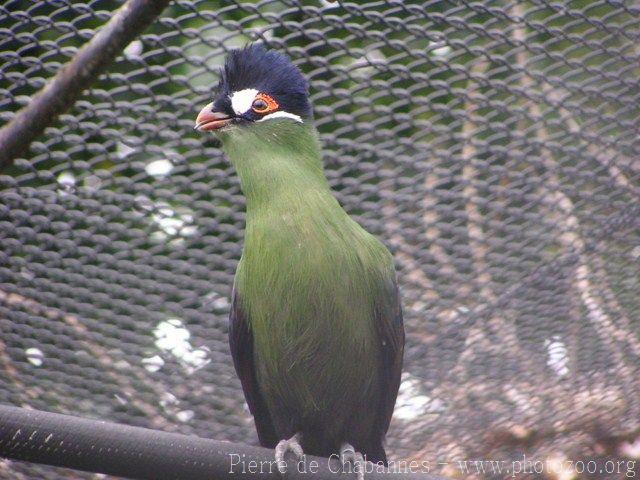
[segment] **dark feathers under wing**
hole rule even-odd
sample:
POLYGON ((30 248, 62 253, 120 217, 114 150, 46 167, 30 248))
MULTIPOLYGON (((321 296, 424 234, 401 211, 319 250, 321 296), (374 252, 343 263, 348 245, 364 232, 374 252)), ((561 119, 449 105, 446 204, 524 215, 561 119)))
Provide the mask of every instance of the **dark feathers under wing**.
MULTIPOLYGON (((375 427, 381 442, 388 429, 394 409, 401 378, 405 337, 402 312, 398 288, 394 278, 387 286, 382 298, 375 300, 376 330, 381 347, 380 388, 380 402, 375 427)), ((381 447, 381 460, 386 462, 385 454, 381 447)))
POLYGON ((259 440, 261 446, 274 449, 278 440, 268 409, 259 389, 255 368, 253 350, 253 336, 243 310, 235 288, 232 295, 232 302, 229 320, 229 344, 236 372, 241 381, 242 386, 246 401, 254 419, 259 440))

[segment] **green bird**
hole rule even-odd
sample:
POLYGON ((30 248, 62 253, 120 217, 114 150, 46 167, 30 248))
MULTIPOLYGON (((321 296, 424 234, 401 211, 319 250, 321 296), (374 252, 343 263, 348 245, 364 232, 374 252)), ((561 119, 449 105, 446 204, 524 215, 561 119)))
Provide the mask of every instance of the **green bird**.
POLYGON ((274 448, 279 469, 286 452, 324 456, 338 455, 342 462, 361 467, 363 459, 387 465, 383 442, 391 419, 400 381, 404 343, 403 319, 392 256, 382 243, 349 217, 333 195, 323 171, 321 147, 313 121, 307 81, 287 56, 256 44, 230 52, 222 71, 213 102, 205 106, 196 118, 196 130, 215 133, 239 177, 246 200, 246 228, 242 256, 235 275, 230 321, 230 350, 262 446, 274 448))

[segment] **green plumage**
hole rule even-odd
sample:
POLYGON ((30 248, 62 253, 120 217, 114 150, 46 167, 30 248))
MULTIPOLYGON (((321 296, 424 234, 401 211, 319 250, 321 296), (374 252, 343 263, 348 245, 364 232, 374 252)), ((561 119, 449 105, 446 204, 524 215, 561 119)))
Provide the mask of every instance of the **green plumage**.
POLYGON ((379 398, 383 389, 390 389, 392 410, 399 379, 399 364, 395 363, 390 384, 383 370, 388 367, 385 352, 387 342, 400 344, 403 340, 394 325, 380 325, 375 322, 401 322, 392 256, 384 246, 349 217, 333 196, 323 172, 320 146, 315 128, 310 124, 283 119, 255 123, 251 128, 232 128, 219 133, 225 152, 237 171, 247 202, 245 243, 235 280, 235 293, 253 338, 253 357, 256 379, 279 438, 303 430, 303 445, 308 453, 326 454, 337 449, 340 441, 350 441, 372 456, 385 456, 374 452, 388 426, 389 402, 379 398), (352 424, 362 408, 369 408, 369 419, 363 417, 361 431, 352 425, 352 439, 344 427, 352 424), (377 437, 368 448, 359 437, 377 437), (323 432, 315 438, 304 433, 305 429, 323 432), (292 426, 283 416, 292 417, 292 426))

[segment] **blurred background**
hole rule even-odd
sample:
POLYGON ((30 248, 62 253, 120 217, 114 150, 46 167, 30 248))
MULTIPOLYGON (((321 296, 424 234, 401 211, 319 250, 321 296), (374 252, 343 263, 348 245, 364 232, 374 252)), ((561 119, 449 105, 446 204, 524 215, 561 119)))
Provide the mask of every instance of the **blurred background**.
MULTIPOLYGON (((258 444, 226 343, 231 279, 242 249, 244 205, 237 178, 212 139, 192 131, 196 114, 211 98, 226 51, 258 40, 291 56, 308 77, 329 178, 342 205, 394 252, 404 304, 407 342, 403 380, 387 443, 391 458, 431 461, 432 472, 455 478, 511 478, 512 472, 498 472, 486 461, 549 461, 543 473, 519 474, 521 478, 632 478, 640 446, 640 7, 633 1, 429 1, 383 2, 174 0, 156 23, 130 45, 74 106, 33 143, 28 155, 0 174, 0 402, 231 441, 258 444), (566 463, 584 461, 583 474, 566 463)), ((0 125, 7 123, 123 4, 122 0, 7 0, 0 3, 0 125)), ((0 460, 0 479, 106 478, 0 460)))

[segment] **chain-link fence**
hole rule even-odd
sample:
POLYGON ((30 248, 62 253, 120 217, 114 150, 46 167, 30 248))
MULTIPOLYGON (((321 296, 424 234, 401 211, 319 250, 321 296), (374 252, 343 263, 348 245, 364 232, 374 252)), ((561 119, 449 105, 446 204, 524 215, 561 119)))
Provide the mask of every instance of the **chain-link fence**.
MULTIPOLYGON (((243 245, 244 203, 236 176, 212 140, 193 132, 195 114, 210 98, 226 51, 259 40, 290 55, 309 78, 317 126, 322 136, 328 177, 345 209, 388 245, 395 255, 404 303, 407 343, 403 381, 388 440, 390 458, 430 461, 433 471, 454 477, 510 478, 485 461, 547 461, 540 478, 583 478, 595 467, 593 478, 627 478, 640 449, 640 6, 624 1, 334 2, 175 0, 156 23, 129 46, 74 107, 33 143, 28 155, 0 175, 0 402, 252 444, 257 440, 227 348, 227 320, 231 279, 243 245), (567 462, 582 460, 584 473, 567 462)), ((0 7, 0 125, 7 122, 110 17, 122 1, 5 0, 0 7)), ((0 478, 86 478, 81 474, 0 461, 0 478)))

